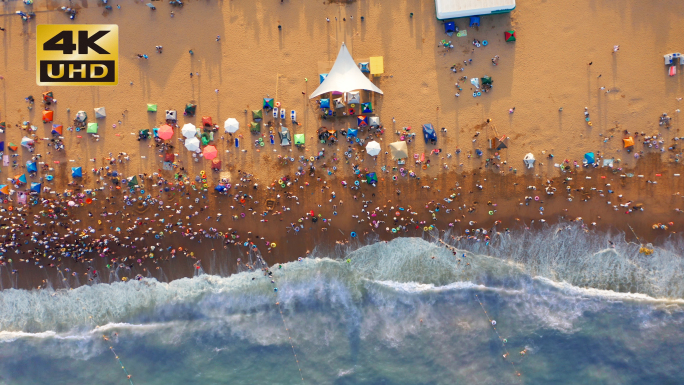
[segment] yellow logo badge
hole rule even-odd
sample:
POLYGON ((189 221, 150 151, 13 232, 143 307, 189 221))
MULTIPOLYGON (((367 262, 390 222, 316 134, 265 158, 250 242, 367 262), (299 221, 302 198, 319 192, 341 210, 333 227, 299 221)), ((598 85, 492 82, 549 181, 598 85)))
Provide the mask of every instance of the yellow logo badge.
POLYGON ((75 86, 118 85, 118 25, 37 25, 37 84, 42 86, 47 85, 71 85, 75 86))

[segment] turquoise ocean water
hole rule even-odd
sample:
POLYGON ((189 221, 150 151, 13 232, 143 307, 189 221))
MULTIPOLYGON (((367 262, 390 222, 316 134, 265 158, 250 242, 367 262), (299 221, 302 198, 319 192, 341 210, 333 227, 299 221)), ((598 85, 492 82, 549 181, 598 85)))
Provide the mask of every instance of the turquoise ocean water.
POLYGON ((53 290, 30 291, 10 289, 0 292, 0 384, 369 384, 684 384, 684 265, 680 240, 668 240, 650 256, 638 253, 639 246, 624 242, 622 236, 584 232, 578 225, 565 225, 495 237, 492 247, 479 243, 457 243, 458 255, 424 238, 406 238, 326 251, 316 250, 310 258, 270 267, 273 276, 247 271, 224 277, 208 273, 165 283, 149 278, 139 281, 119 282, 122 272, 112 271, 112 284, 103 283, 69 290, 55 285, 53 290), (616 248, 608 248, 608 240, 615 241, 616 248))

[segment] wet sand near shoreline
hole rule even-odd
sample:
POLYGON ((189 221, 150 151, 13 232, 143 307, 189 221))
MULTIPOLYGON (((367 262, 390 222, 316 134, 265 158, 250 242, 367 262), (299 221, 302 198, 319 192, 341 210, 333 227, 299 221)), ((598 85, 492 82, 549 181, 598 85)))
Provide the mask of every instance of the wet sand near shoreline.
MULTIPOLYGON (((420 188, 429 181, 413 179, 385 180, 376 188, 364 185, 357 192, 343 187, 334 179, 329 181, 336 193, 336 200, 344 200, 334 216, 327 191, 314 190, 310 196, 302 196, 315 188, 310 185, 299 197, 300 205, 293 204, 293 199, 280 199, 275 206, 286 205, 293 208, 281 215, 263 217, 254 215, 234 221, 229 215, 246 209, 230 210, 227 206, 234 201, 224 196, 208 195, 208 206, 217 208, 224 214, 219 223, 215 221, 217 209, 209 209, 188 221, 193 229, 214 227, 219 231, 236 230, 239 236, 238 243, 254 241, 268 265, 296 260, 318 247, 320 251, 330 250, 337 244, 364 242, 365 237, 377 234, 380 240, 389 240, 397 236, 428 236, 423 227, 433 225, 443 232, 453 223, 453 233, 465 236, 464 230, 480 228, 502 232, 509 227, 514 233, 522 227, 540 228, 542 218, 548 224, 581 219, 590 231, 622 231, 628 241, 645 244, 658 241, 681 231, 681 215, 673 210, 684 205, 680 192, 684 187, 681 177, 673 177, 673 172, 682 167, 664 163, 653 155, 633 170, 623 170, 613 174, 608 168, 585 169, 553 179, 552 184, 557 190, 554 195, 547 195, 543 188, 547 180, 531 175, 501 175, 488 171, 473 174, 450 172, 429 182, 431 189, 420 188), (399 206, 417 212, 413 223, 400 220, 396 223, 406 224, 406 230, 396 234, 386 231, 385 227, 395 227, 392 217, 399 206), (434 221, 425 206, 429 201, 441 202, 444 197, 460 193, 450 205, 452 213, 438 212, 434 221), (363 206, 362 200, 373 200, 368 205, 369 211, 378 206, 390 216, 380 215, 374 219, 387 221, 376 229, 369 225, 368 219, 361 210, 363 206), (308 215, 301 223, 306 228, 296 234, 289 225, 311 210, 333 220, 329 225, 320 220, 314 224, 308 215), (644 212, 636 210, 626 215, 627 208, 612 206, 629 202, 643 204, 644 212), (539 196, 540 200, 530 200, 528 205, 520 205, 525 196, 539 196), (651 228, 654 223, 671 223, 666 230, 651 228), (278 245, 269 251, 264 239, 278 245), (473 213, 454 208, 465 204, 473 213), (360 223, 351 215, 358 215, 366 222, 360 223), (353 230, 359 235, 357 240, 349 236, 353 230), (568 194, 565 186, 570 186, 573 190, 568 194), (398 197, 395 192, 396 187, 402 191, 398 197), (538 190, 529 190, 527 186, 535 186, 538 190), (269 222, 260 222, 258 218, 266 218, 269 222), (211 215, 213 219, 205 220, 205 215, 211 215), (392 198, 389 203, 381 197, 392 198), (542 216, 538 208, 545 208, 542 216)), ((161 231, 160 225, 145 220, 145 225, 127 235, 132 237, 143 236, 153 240, 138 244, 138 248, 158 241, 160 245, 153 259, 140 250, 112 247, 112 253, 103 259, 93 252, 92 262, 80 263, 64 258, 50 267, 46 258, 41 258, 41 268, 32 263, 18 262, 25 254, 8 254, 19 273, 11 275, 7 267, 0 268, 3 287, 29 288, 45 285, 58 289, 75 287, 81 284, 133 278, 138 274, 164 281, 191 276, 201 268, 204 273, 224 275, 249 269, 249 247, 223 244, 221 237, 207 238, 200 234, 194 240, 169 233, 159 239, 152 239, 153 234, 142 232, 149 227, 161 231), (106 266, 114 256, 122 261, 127 255, 132 268, 127 270, 106 266), (185 249, 172 258, 168 251, 158 251, 170 246, 185 249), (93 278, 92 270, 99 271, 93 278)), ((265 211, 264 202, 280 192, 261 189, 252 195, 254 200, 245 204, 258 212, 265 211)), ((71 218, 83 220, 80 226, 94 225, 98 233, 107 231, 104 225, 97 226, 95 217, 89 218, 85 212, 93 207, 74 208, 71 218)), ((153 206, 130 212, 139 218, 152 217, 157 211, 153 206)), ((29 207, 28 216, 34 215, 42 206, 29 207)), ((200 194, 190 192, 190 202, 200 194)), ((185 199, 166 200, 168 205, 185 199)), ((114 195, 113 203, 121 198, 114 195)))

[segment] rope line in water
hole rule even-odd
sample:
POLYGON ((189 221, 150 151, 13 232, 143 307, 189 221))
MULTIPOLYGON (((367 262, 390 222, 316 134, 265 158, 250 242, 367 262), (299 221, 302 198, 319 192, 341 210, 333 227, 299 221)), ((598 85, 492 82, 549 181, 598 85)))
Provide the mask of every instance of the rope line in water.
POLYGON ((280 306, 280 302, 276 302, 276 304, 280 313, 282 321, 288 336, 288 340, 291 346, 298 370, 303 383, 304 383, 304 380, 300 365, 295 350, 295 348, 290 335, 289 328, 287 327, 285 319, 282 311, 282 307, 280 306))
MULTIPOLYGON (((130 375, 127 371, 127 370, 121 361, 118 355, 112 346, 110 346, 109 349, 111 350, 122 369, 126 375, 131 385, 133 385, 132 378, 131 380, 132 375, 130 375)), ((103 336, 106 342, 107 341, 109 340, 107 338, 103 336)))
MULTIPOLYGON (((517 370, 516 365, 513 361, 508 359, 510 356, 509 352, 506 346, 506 340, 503 338, 501 336, 496 328, 495 321, 489 317, 489 315, 484 307, 483 303, 480 301, 479 297, 476 293, 475 296, 490 324, 492 328, 501 342, 505 353, 503 357, 506 361, 510 363, 517 377, 521 377, 521 373, 517 370)), ((524 355, 525 350, 521 351, 521 355, 524 355)))

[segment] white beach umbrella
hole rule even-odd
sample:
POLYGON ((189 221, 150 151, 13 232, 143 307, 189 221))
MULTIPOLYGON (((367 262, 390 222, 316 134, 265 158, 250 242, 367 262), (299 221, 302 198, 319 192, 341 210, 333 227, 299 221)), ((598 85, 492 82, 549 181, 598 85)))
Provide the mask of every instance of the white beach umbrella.
POLYGON ((226 133, 235 133, 239 128, 239 122, 234 118, 230 118, 226 120, 224 124, 224 128, 226 133))
POLYGON ((193 124, 189 123, 187 123, 182 127, 181 131, 182 135, 186 138, 191 138, 195 137, 197 133, 197 129, 196 128, 193 124))
POLYGON ((524 162, 527 166, 528 169, 531 168, 535 167, 534 166, 535 159, 533 154, 531 153, 527 153, 524 158, 524 162))
POLYGON ((381 147, 379 143, 375 141, 370 141, 366 146, 366 150, 369 156, 377 156, 381 151, 381 147))
POLYGON ((198 151, 200 147, 200 142, 198 138, 194 137, 186 139, 185 143, 185 147, 190 151, 198 151))

